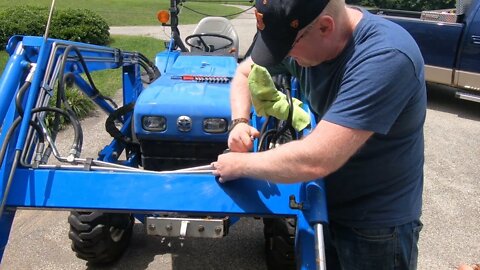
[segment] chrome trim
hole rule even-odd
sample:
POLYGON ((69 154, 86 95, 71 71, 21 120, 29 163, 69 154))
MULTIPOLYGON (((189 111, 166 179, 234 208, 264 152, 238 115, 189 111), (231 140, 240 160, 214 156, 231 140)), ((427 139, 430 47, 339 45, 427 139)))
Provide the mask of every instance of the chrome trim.
POLYGON ((425 65, 425 80, 429 82, 431 82, 450 85, 452 84, 452 77, 453 69, 443 68, 429 65, 425 65))
POLYGON ((472 91, 480 91, 480 73, 476 73, 439 67, 427 65, 425 65, 425 77, 426 81, 431 82, 448 85, 454 87, 463 88, 472 91))
POLYGON ((462 92, 463 91, 458 91, 455 96, 460 99, 476 102, 480 103, 480 95, 476 95, 472 93, 462 92))
POLYGON ((190 117, 186 116, 179 116, 177 120, 177 127, 179 131, 184 132, 189 132, 192 128, 193 125, 192 120, 190 117))
POLYGON ((403 17, 399 17, 390 15, 379 15, 387 19, 394 19, 406 21, 418 22, 430 24, 443 25, 461 25, 461 23, 453 22, 442 21, 426 20, 418 18, 403 17))
POLYGON ((472 91, 480 91, 480 73, 476 73, 463 71, 456 71, 455 74, 455 78, 454 82, 456 86, 472 91))

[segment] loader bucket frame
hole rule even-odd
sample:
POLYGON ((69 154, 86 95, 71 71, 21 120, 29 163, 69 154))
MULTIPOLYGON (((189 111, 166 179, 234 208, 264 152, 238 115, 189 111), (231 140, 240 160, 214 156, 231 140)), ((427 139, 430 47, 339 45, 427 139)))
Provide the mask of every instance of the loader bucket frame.
MULTIPOLYGON (((249 179, 243 179, 221 185, 213 175, 199 174, 157 174, 153 172, 112 171, 91 166, 73 166, 69 168, 42 165, 26 167, 18 162, 18 156, 27 151, 27 156, 34 156, 34 148, 26 146, 28 136, 32 134, 30 120, 35 118, 32 112, 39 96, 49 91, 48 82, 54 71, 51 64, 56 62, 59 56, 67 46, 75 46, 86 54, 88 69, 92 71, 115 68, 121 68, 123 76, 123 103, 127 104, 135 100, 142 90, 138 55, 106 47, 37 37, 12 37, 7 46, 7 50, 11 56, 0 79, 0 119, 4 119, 1 125, 0 145, 5 147, 5 154, 0 170, 1 199, 6 198, 5 208, 0 218, 0 260, 6 247, 16 210, 24 208, 39 210, 67 210, 139 213, 143 214, 165 212, 211 216, 297 217, 296 245, 295 244, 298 269, 324 268, 323 253, 322 224, 328 223, 324 186, 321 180, 300 184, 277 184, 249 179), (15 103, 15 97, 26 79, 31 79, 31 84, 23 100, 24 113, 18 128, 8 136, 8 132, 19 115, 15 103)), ((124 150, 124 145, 114 140, 101 153, 101 160, 108 162, 116 162, 118 154, 124 150)), ((80 72, 84 71, 73 54, 68 68, 80 72)), ((111 112, 113 108, 101 100, 94 100, 105 112, 111 112)), ((81 88, 88 96, 92 91, 86 83, 81 88)), ((124 123, 131 121, 131 114, 123 118, 124 123)), ((75 77, 81 82, 77 85, 82 86, 81 77, 75 77)))

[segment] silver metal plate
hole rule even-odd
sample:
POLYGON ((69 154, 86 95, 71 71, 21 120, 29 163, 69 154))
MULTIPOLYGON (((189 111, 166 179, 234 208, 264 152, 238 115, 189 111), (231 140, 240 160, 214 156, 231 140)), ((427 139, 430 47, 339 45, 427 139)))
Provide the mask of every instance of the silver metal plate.
POLYGON ((215 238, 221 238, 227 234, 227 230, 228 218, 220 219, 194 218, 181 218, 159 217, 146 217, 145 223, 146 229, 148 235, 154 235, 185 238, 186 237, 215 238))

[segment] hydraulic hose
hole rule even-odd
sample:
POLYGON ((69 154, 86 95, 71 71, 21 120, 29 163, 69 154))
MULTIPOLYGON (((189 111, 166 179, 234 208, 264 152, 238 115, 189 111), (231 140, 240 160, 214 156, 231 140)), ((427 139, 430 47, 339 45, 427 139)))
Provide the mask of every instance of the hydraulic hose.
MULTIPOLYGON (((7 132, 6 136, 5 137, 5 141, 2 146, 0 152, 0 166, 2 166, 6 151, 7 148, 9 143, 8 142, 13 134, 13 133, 20 123, 22 119, 21 117, 17 117, 14 122, 13 122, 11 127, 7 132)), ((45 142, 45 137, 40 126, 36 123, 30 120, 30 124, 37 132, 40 136, 39 137, 40 144, 45 142)))
MULTIPOLYGON (((3 163, 3 160, 5 156, 7 147, 13 133, 17 127, 20 123, 22 118, 19 115, 14 121, 11 126, 8 130, 6 134, 4 142, 0 151, 0 167, 3 163)), ((80 126, 80 124, 77 119, 72 119, 70 115, 64 111, 60 109, 56 108, 44 107, 40 107, 32 110, 32 114, 44 111, 49 111, 56 112, 65 116, 68 117, 72 124, 76 122, 77 125, 80 126)), ((45 142, 45 136, 41 128, 36 122, 30 121, 30 125, 32 125, 40 136, 39 137, 40 144, 45 142)), ((71 147, 74 148, 75 140, 71 147)), ((74 130, 75 133, 75 127, 74 130)))
POLYGON ((296 133, 292 126, 293 114, 293 99, 291 95, 290 86, 290 76, 283 75, 274 78, 274 82, 276 87, 280 89, 280 91, 286 95, 289 108, 287 119, 281 127, 277 127, 277 129, 273 129, 267 130, 268 125, 271 118, 272 117, 268 117, 264 123, 260 132, 261 135, 259 140, 258 147, 259 151, 267 150, 269 146, 267 145, 270 143, 276 144, 280 136, 289 130, 292 137, 292 139, 296 139, 296 133))
POLYGON ((30 87, 31 83, 30 81, 25 81, 25 82, 21 87, 17 93, 15 100, 16 108, 19 114, 19 115, 23 116, 24 113, 22 103, 21 105, 21 101, 27 89, 30 87))
POLYGON ((55 112, 57 114, 61 114, 65 117, 67 117, 72 125, 74 132, 74 140, 72 144, 70 154, 74 157, 79 157, 80 155, 80 151, 82 146, 83 138, 83 134, 80 122, 79 121, 75 116, 61 109, 53 107, 40 107, 32 110, 32 113, 36 113, 40 112, 45 111, 55 112))
POLYGON ((149 76, 150 82, 154 81, 156 79, 161 76, 160 70, 155 66, 153 62, 152 62, 144 55, 140 53, 138 55, 140 60, 139 63, 147 72, 147 73, 149 76))
POLYGON ((115 120, 120 119, 124 115, 134 110, 135 103, 133 102, 121 107, 109 115, 105 123, 105 128, 108 133, 114 138, 119 141, 127 145, 135 144, 131 138, 125 135, 117 128, 115 124, 115 120))
POLYGON ((3 193, 3 197, 0 206, 0 218, 2 217, 6 203, 9 193, 12 181, 13 181, 13 177, 15 173, 17 166, 19 160, 21 155, 21 150, 16 150, 14 159, 12 167, 10 171, 9 175, 5 189, 3 193))

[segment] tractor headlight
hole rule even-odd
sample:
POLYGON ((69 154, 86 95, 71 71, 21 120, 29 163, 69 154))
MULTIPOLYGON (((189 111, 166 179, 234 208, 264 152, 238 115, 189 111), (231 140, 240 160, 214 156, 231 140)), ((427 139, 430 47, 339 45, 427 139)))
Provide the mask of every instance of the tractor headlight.
POLYGON ((144 130, 151 131, 165 131, 166 129, 167 124, 166 126, 167 121, 165 117, 161 116, 144 116, 142 119, 142 126, 144 130))
POLYGON ((223 118, 207 118, 203 120, 203 130, 208 133, 225 133, 227 130, 227 120, 223 118))

